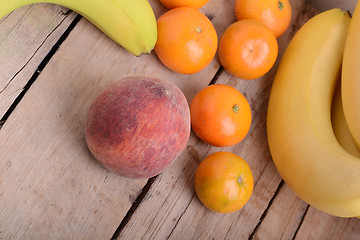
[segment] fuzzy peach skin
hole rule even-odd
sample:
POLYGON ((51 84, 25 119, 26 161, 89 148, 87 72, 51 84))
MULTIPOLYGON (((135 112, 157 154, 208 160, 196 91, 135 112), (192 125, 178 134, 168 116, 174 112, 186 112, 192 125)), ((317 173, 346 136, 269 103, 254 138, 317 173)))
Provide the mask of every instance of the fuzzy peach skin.
POLYGON ((112 84, 101 93, 94 101, 90 107, 86 121, 85 134, 87 145, 92 154, 102 166, 122 176, 130 178, 148 178, 157 175, 166 169, 171 163, 177 159, 187 145, 190 133, 190 114, 188 102, 180 89, 175 85, 167 81, 153 78, 136 76, 124 78, 112 84))

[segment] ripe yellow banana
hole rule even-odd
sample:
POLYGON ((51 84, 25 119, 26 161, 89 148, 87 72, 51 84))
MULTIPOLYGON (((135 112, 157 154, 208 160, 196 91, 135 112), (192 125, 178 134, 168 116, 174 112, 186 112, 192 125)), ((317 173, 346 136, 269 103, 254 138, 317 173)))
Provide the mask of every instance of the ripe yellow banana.
POLYGON ((329 214, 342 217, 349 217, 360 216, 360 160, 347 152, 340 146, 333 132, 331 121, 331 108, 334 89, 340 72, 346 36, 351 19, 349 14, 339 9, 332 9, 319 14, 311 19, 299 30, 291 41, 282 59, 274 80, 269 100, 267 122, 268 143, 273 160, 280 174, 291 189, 301 198, 312 206, 329 214))
POLYGON ((354 139, 353 138, 346 121, 343 109, 341 93, 341 80, 339 79, 337 84, 336 87, 333 99, 331 117, 334 133, 340 145, 348 152, 356 157, 360 158, 360 150, 357 146, 354 139))
MULTIPOLYGON (((355 141, 351 133, 346 121, 345 117, 342 103, 341 88, 341 80, 339 75, 338 82, 336 86, 332 104, 331 117, 334 133, 339 143, 344 149, 355 157, 360 158, 360 150, 355 141)), ((360 219, 360 216, 356 217, 360 219)))
POLYGON ((50 3, 60 5, 73 10, 81 15, 91 22, 97 27, 129 52, 136 56, 138 56, 144 53, 149 53, 153 48, 157 40, 157 30, 156 19, 152 8, 147 0, 0 0, 0 18, 17 9, 23 6, 35 3, 50 3))
POLYGON ((356 143, 360 148, 360 96, 359 92, 360 86, 360 69, 359 65, 360 61, 360 1, 358 1, 357 5, 354 12, 350 26, 348 36, 346 42, 344 53, 342 76, 342 98, 345 117, 348 124, 350 130, 356 143))

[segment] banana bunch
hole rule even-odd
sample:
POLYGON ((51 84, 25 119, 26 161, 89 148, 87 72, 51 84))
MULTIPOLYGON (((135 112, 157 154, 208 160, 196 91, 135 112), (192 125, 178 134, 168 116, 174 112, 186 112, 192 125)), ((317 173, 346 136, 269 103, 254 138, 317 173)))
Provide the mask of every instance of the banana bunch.
POLYGON ((70 9, 80 14, 92 23, 117 43, 129 52, 136 56, 138 56, 144 53, 148 53, 153 49, 157 39, 157 28, 156 19, 152 8, 147 0, 0 0, 0 18, 17 9, 23 6, 36 3, 50 3, 60 5, 70 9))
POLYGON ((353 143, 352 136, 348 134, 351 128, 359 128, 360 124, 347 126, 347 108, 349 118, 360 117, 360 111, 356 104, 360 105, 360 98, 356 92, 360 85, 360 69, 357 65, 360 61, 360 6, 358 6, 352 19, 346 11, 334 9, 323 12, 314 17, 304 24, 291 41, 282 59, 275 77, 271 91, 269 100, 267 120, 267 130, 269 147, 274 163, 285 182, 299 197, 312 206, 331 215, 342 217, 353 217, 360 216, 360 158, 347 146, 353 143), (339 78, 342 82, 341 91, 335 95, 333 106, 333 97, 339 78), (345 103, 343 110, 341 100, 345 103), (353 104, 347 107, 346 102, 353 104), (344 86, 346 79, 347 84, 353 84, 344 86))

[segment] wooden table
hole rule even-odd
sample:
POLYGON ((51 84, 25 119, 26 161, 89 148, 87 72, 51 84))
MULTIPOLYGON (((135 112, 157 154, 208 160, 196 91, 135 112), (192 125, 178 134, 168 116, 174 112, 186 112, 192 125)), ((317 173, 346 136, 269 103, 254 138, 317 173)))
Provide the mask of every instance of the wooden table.
MULTIPOLYGON (((282 180, 273 163, 268 150, 265 125, 268 95, 279 60, 291 38, 303 23, 318 12, 303 0, 292 0, 293 15, 291 27, 279 40, 279 58, 272 70, 262 78, 250 81, 235 78, 223 70, 217 58, 203 71, 192 75, 180 75, 169 70, 161 64, 154 53, 135 57, 117 45, 85 19, 62 7, 49 4, 38 4, 24 7, 15 11, 0 21, 0 113, 2 117, 0 135, 0 239, 206 239, 360 239, 360 219, 333 217, 310 207, 293 193, 282 180), (252 107, 253 120, 250 132, 243 142, 231 147, 217 148, 203 143, 192 133, 186 149, 170 168, 152 179, 134 180, 123 178, 102 168, 89 153, 84 138, 84 123, 88 107, 96 96, 111 82, 128 75, 142 75, 164 78, 177 84, 190 102, 196 93, 211 83, 223 83, 234 87, 244 93, 252 107), (193 186, 193 176, 200 161, 208 155, 217 151, 230 151, 244 158, 249 164, 253 172, 255 185, 252 197, 242 210, 229 214, 214 213, 204 207, 197 198, 193 186)), ((219 36, 235 20, 234 0, 211 0, 201 11, 211 19, 219 36)), ((158 18, 166 10, 157 0, 149 0, 158 18)))

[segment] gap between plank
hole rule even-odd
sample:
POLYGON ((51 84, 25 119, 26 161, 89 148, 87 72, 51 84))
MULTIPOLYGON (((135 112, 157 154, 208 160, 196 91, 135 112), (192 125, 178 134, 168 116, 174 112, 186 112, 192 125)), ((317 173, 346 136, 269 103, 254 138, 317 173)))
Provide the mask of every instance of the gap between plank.
POLYGON ((125 227, 127 223, 128 223, 135 212, 136 210, 142 202, 145 197, 153 184, 157 177, 158 176, 154 176, 154 177, 148 179, 147 183, 146 184, 143 188, 140 193, 135 200, 131 207, 128 211, 113 235, 111 239, 112 240, 117 240, 120 235, 122 231, 125 227))
POLYGON ((192 201, 196 195, 195 191, 193 194, 193 196, 191 200, 186 207, 183 212, 182 212, 175 225, 172 229, 170 233, 167 238, 168 240, 173 233, 178 224, 185 213, 189 207, 192 201))
POLYGON ((222 66, 220 66, 213 78, 210 82, 209 85, 211 85, 215 84, 220 76, 224 70, 222 66))
MULTIPOLYGON (((39 50, 51 35, 65 20, 68 17, 65 17, 46 37, 36 50, 34 52, 32 55, 26 62, 11 78, 8 82, 3 89, 0 90, 0 94, 8 87, 15 78, 27 65, 33 58, 39 50)), ((60 13, 63 15, 68 15, 68 12, 64 13, 60 13)), ((38 67, 37 70, 39 69, 38 67)), ((70 9, 69 11, 71 11, 70 9)))
POLYGON ((284 180, 281 180, 281 181, 273 196, 269 202, 267 207, 264 211, 260 218, 258 223, 255 227, 252 233, 250 234, 248 239, 251 240, 253 239, 264 218, 265 218, 269 210, 272 205, 274 200, 279 193, 284 184, 284 180))
POLYGON ((0 120, 0 130, 8 118, 22 99, 26 93, 38 77, 43 69, 44 69, 50 60, 55 54, 59 48, 60 46, 66 39, 70 33, 75 27, 82 17, 80 16, 82 15, 77 15, 66 30, 61 36, 51 49, 49 52, 43 59, 37 68, 34 73, 26 84, 21 92, 16 98, 4 115, 0 120))
POLYGON ((302 216, 301 220, 296 230, 292 239, 294 240, 296 237, 304 221, 305 217, 306 216, 308 211, 310 207, 310 205, 307 205, 306 211, 305 209, 303 216, 302 214, 302 216))

